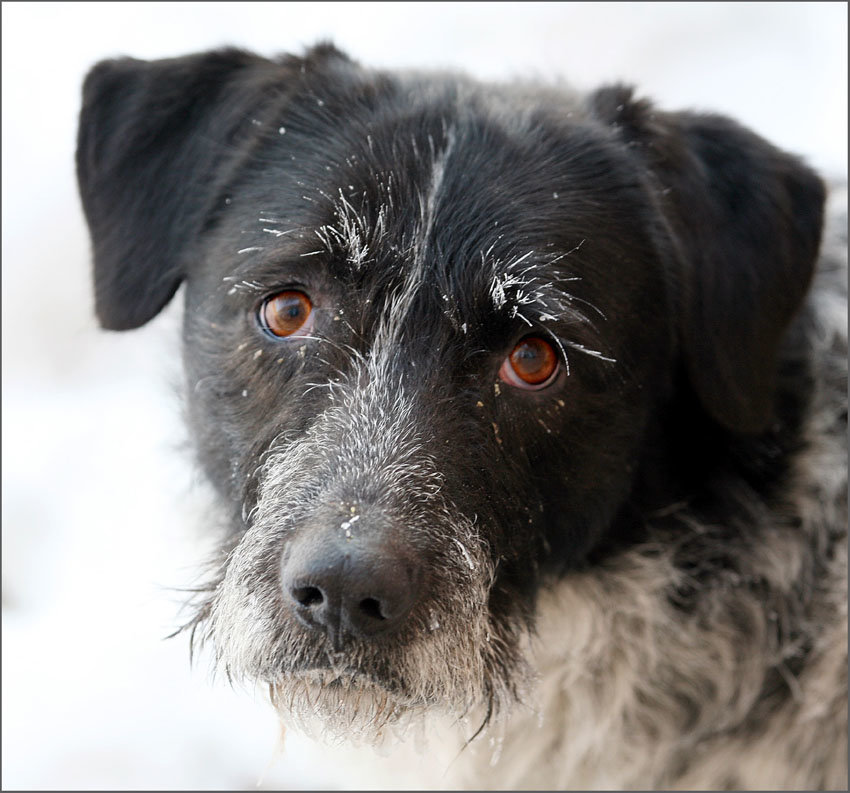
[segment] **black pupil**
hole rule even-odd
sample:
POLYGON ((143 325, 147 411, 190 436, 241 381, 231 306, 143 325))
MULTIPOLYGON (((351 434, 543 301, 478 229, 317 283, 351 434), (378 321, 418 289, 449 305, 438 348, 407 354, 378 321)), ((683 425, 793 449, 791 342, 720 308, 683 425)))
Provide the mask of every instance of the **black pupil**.
POLYGON ((277 336, 285 336, 295 332, 305 323, 310 311, 310 303, 303 294, 291 293, 281 293, 266 303, 264 310, 266 327, 277 336))
POLYGON ((276 311, 281 320, 284 324, 291 325, 295 322, 303 317, 304 313, 303 299, 298 295, 293 295, 289 295, 281 296, 276 299, 276 311))
POLYGON ((521 346, 516 355, 522 368, 527 372, 535 372, 540 369, 544 362, 539 345, 532 342, 526 342, 521 346))

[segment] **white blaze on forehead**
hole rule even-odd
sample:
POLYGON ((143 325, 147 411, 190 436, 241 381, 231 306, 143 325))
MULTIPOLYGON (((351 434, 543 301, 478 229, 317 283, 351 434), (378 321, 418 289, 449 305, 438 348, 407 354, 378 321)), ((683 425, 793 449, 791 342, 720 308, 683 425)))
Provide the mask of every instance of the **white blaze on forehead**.
POLYGON ((415 297, 424 282, 430 243, 434 230, 445 179, 447 164, 455 146, 456 138, 454 128, 449 127, 446 132, 446 146, 439 152, 435 152, 430 138, 433 160, 427 192, 419 193, 419 217, 407 273, 403 282, 389 300, 375 339, 373 360, 389 358, 397 343, 403 322, 409 311, 415 297))
POLYGON ((423 257, 427 247, 429 238, 432 232, 440 195, 443 185, 447 162, 453 151, 456 139, 454 129, 450 127, 446 134, 446 147, 439 153, 434 156, 429 190, 420 202, 420 227, 417 237, 417 244, 415 249, 417 258, 423 257))

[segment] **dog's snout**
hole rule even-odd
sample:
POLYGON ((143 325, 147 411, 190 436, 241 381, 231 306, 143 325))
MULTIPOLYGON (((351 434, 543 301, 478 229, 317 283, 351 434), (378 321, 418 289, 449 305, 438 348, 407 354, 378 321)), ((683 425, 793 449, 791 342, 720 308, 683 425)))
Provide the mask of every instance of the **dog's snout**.
POLYGON ((297 618, 308 627, 324 631, 336 646, 347 636, 365 639, 394 632, 402 625, 419 597, 421 570, 412 557, 379 538, 328 537, 323 531, 323 535, 301 537, 282 565, 282 584, 284 595, 297 618))

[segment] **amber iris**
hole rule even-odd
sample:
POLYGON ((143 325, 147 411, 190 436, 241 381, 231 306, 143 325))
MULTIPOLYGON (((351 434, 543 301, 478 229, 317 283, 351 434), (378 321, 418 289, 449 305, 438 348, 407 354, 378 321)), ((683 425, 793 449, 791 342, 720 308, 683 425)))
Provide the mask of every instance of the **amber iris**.
POLYGON ((529 385, 538 385, 546 381, 553 376, 558 366, 558 358, 551 344, 539 337, 528 337, 519 342, 509 356, 509 360, 513 371, 520 380, 529 385))
POLYGON ((294 334, 304 326, 310 315, 312 308, 310 300, 304 293, 297 291, 283 291, 267 299, 261 309, 261 319, 266 329, 276 336, 281 337, 286 337, 294 334))

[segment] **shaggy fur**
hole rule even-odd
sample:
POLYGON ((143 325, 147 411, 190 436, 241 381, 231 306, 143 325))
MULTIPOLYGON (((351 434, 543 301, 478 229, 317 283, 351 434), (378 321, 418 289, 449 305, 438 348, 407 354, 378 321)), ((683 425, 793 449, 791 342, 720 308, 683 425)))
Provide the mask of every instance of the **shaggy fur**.
POLYGON ((374 743, 426 722, 462 751, 438 782, 476 787, 641 788, 845 788, 847 784, 846 210, 834 208, 821 253, 824 186, 806 166, 725 117, 660 111, 618 85, 585 96, 534 85, 483 86, 459 76, 373 73, 326 45, 306 54, 272 61, 232 49, 155 62, 122 59, 96 65, 85 83, 77 160, 81 194, 93 240, 97 314, 106 329, 134 329, 151 319, 185 282, 184 354, 188 421, 201 466, 215 487, 228 525, 190 628, 195 642, 211 644, 217 666, 232 678, 266 683, 283 720, 337 738, 374 743), (510 352, 528 336, 547 341, 558 357, 557 373, 539 389, 525 389, 504 376, 510 352), (270 297, 294 289, 311 298, 309 333, 273 337, 261 318, 270 297), (311 578, 320 567, 329 587, 381 589, 348 612, 311 578))

